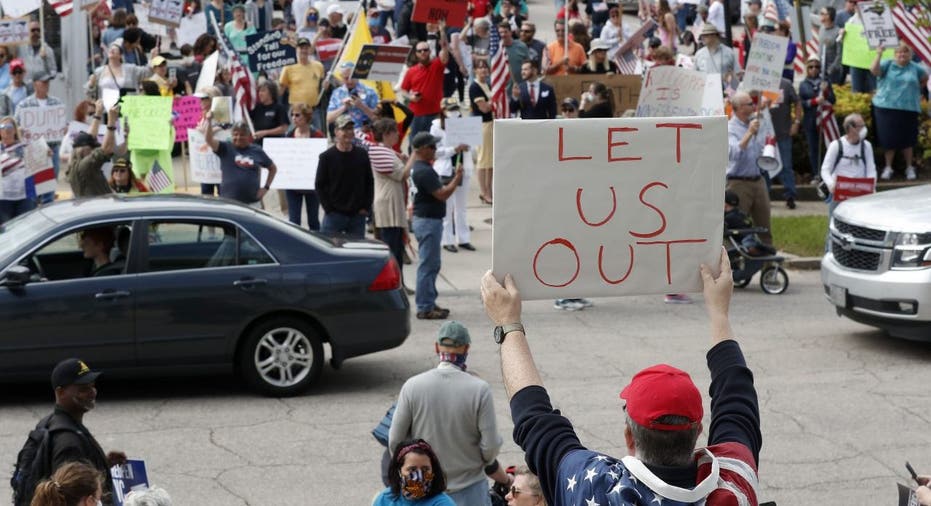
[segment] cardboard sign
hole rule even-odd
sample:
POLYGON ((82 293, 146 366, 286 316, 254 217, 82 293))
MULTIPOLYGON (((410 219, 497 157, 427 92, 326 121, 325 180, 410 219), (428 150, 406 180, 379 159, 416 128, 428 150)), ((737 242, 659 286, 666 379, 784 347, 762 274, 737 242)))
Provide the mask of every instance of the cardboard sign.
POLYGON ((249 56, 248 61, 249 67, 252 72, 258 72, 277 69, 297 63, 297 53, 296 48, 282 31, 264 31, 245 36, 249 56))
POLYGON ((26 169, 26 177, 31 176, 48 168, 52 167, 52 161, 50 155, 50 149, 45 140, 40 138, 27 145, 24 151, 24 161, 26 169))
POLYGON ((754 36, 750 51, 747 60, 746 68, 741 88, 745 90, 770 91, 778 93, 788 45, 788 38, 768 34, 758 31, 754 36))
POLYGON ((720 74, 710 74, 669 66, 658 66, 649 69, 643 82, 637 106, 637 117, 703 116, 723 115, 723 101, 720 84, 720 74))
POLYGON ((17 108, 16 113, 17 122, 20 126, 24 142, 30 143, 43 137, 46 142, 55 143, 60 142, 67 133, 68 125, 68 113, 64 105, 56 105, 54 106, 26 107, 17 108))
POLYGON ((498 198, 494 207, 493 270, 499 278, 510 272, 525 300, 577 297, 693 292, 702 290, 698 264, 719 265, 723 230, 722 207, 727 150, 727 118, 711 117, 569 119, 540 121, 502 120, 495 121, 495 173, 494 190, 498 198))
POLYGON ((16 18, 24 16, 40 8, 42 0, 0 0, 0 6, 3 10, 5 16, 16 18))
POLYGON ((139 95, 128 95, 123 97, 121 114, 129 120, 128 150, 163 150, 170 149, 174 141, 174 136, 172 132, 172 97, 143 96, 139 95))
POLYGON ((125 464, 112 466, 110 472, 113 484, 113 501, 115 506, 122 506, 125 498, 131 491, 148 489, 149 485, 144 461, 140 460, 127 460, 125 464))
MULTIPOLYGON (((190 153, 189 151, 191 174, 193 181, 206 184, 220 184, 222 179, 220 167, 220 159, 211 149, 206 143, 204 135, 199 131, 195 129, 188 129, 187 134, 189 143, 190 153)), ((215 139, 222 141, 229 140, 230 136, 228 131, 217 131, 214 135, 215 139)))
POLYGON ((862 1, 856 4, 861 22, 862 20, 863 33, 867 40, 868 44, 871 49, 878 49, 880 46, 888 48, 897 46, 899 41, 894 24, 892 13, 888 3, 882 0, 875 0, 871 1, 862 1))
POLYGON ((398 80, 406 64, 408 56, 411 50, 411 46, 385 45, 365 44, 358 56, 352 78, 359 80, 384 81, 394 82, 398 80))
POLYGON ((183 142, 187 141, 187 129, 196 127, 200 120, 202 113, 199 98, 191 96, 176 96, 173 100, 172 110, 173 112, 173 123, 175 131, 175 142, 183 142))
MULTIPOLYGON (((276 189, 308 190, 315 190, 315 180, 319 155, 327 149, 327 139, 265 138, 262 148, 275 164, 277 171, 276 176, 272 183, 271 188, 276 189)), ((262 171, 262 186, 267 178, 267 171, 262 171)))
POLYGON ((179 27, 181 19, 183 15, 183 0, 151 0, 149 7, 148 18, 150 22, 164 25, 172 27, 179 27))
POLYGON ((146 4, 136 3, 134 6, 134 11, 139 21, 138 27, 145 32, 150 34, 164 37, 167 36, 167 26, 156 22, 152 22, 149 18, 149 8, 146 4))
POLYGON ((185 44, 189 44, 193 46, 197 39, 204 31, 206 24, 206 17, 203 11, 189 16, 185 16, 181 18, 179 27, 177 31, 177 43, 180 47, 185 44))
POLYGON ((213 97, 210 111, 212 116, 213 124, 228 124, 232 122, 232 97, 221 96, 219 97, 213 97))
POLYGON ((589 85, 593 82, 601 82, 610 89, 614 102, 614 110, 616 115, 620 115, 630 109, 636 109, 641 88, 642 77, 631 75, 591 75, 576 74, 572 75, 547 77, 544 81, 555 89, 557 97, 557 104, 561 104, 565 98, 572 97, 578 100, 582 93, 588 91, 589 85))
POLYGON ((416 22, 425 23, 436 23, 445 19, 447 27, 458 28, 463 27, 465 23, 467 13, 468 3, 462 0, 418 0, 415 5, 412 15, 412 20, 416 22))
MULTIPOLYGON (((863 33, 865 27, 852 21, 845 24, 845 32, 843 42, 842 61, 842 65, 869 70, 876 56, 876 50, 870 48, 867 40, 863 33)), ((882 59, 890 59, 894 57, 894 47, 884 50, 882 59)))
POLYGON ((456 146, 463 144, 474 147, 481 147, 483 139, 481 116, 468 116, 457 118, 446 118, 445 123, 446 139, 445 143, 449 146, 456 146))
POLYGON ((834 191, 831 197, 836 201, 843 201, 852 198, 873 193, 875 186, 875 178, 855 178, 838 175, 836 178, 834 191))
POLYGON ((4 19, 0 20, 0 45, 17 45, 28 44, 30 35, 28 26, 29 20, 24 18, 21 19, 4 19))

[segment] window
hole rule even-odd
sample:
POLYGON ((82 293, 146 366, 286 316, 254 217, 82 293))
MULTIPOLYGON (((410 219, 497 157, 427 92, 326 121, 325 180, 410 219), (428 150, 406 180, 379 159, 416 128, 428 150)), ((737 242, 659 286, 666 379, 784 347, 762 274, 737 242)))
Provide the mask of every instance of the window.
POLYGON ((20 263, 31 269, 34 281, 57 281, 91 277, 111 276, 125 273, 130 252, 132 223, 128 222, 98 224, 67 232, 46 243, 20 263))
POLYGON ((150 272, 157 272, 274 263, 259 244, 232 224, 206 221, 159 221, 150 223, 148 234, 148 262, 146 270, 150 272))

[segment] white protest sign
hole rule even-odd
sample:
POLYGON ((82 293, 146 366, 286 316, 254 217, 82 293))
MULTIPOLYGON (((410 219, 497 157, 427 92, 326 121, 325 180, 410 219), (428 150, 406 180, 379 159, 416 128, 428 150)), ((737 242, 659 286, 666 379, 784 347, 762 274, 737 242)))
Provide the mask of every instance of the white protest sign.
POLYGON ((725 111, 721 75, 716 72, 711 74, 706 74, 706 81, 702 103, 702 109, 706 116, 721 116, 725 115, 725 111))
POLYGON ((203 60, 202 68, 197 81, 195 91, 201 90, 214 84, 216 78, 219 58, 219 51, 215 51, 203 60))
POLYGON ((120 90, 113 88, 100 88, 101 94, 101 99, 103 102, 104 110, 108 111, 115 106, 120 99, 120 90))
POLYGON ((157 23, 173 27, 178 27, 183 14, 183 0, 151 0, 149 7, 148 18, 150 22, 157 23))
MULTIPOLYGON (((311 190, 315 189, 315 180, 319 155, 327 149, 327 139, 265 138, 262 148, 275 164, 277 171, 276 176, 272 182, 271 189, 311 190)), ((262 172, 262 186, 267 178, 267 171, 262 172)))
POLYGON ((167 28, 165 25, 151 22, 149 18, 149 8, 146 4, 138 3, 134 5, 134 10, 139 22, 138 27, 143 30, 143 31, 152 35, 163 36, 163 37, 167 35, 167 28))
MULTIPOLYGON (((206 143, 204 135, 198 129, 188 129, 188 135, 191 175, 193 181, 208 184, 217 184, 221 183, 222 177, 219 158, 206 143)), ((229 133, 225 131, 220 131, 215 133, 214 137, 218 140, 229 140, 229 133)))
POLYGON ((14 18, 21 17, 40 8, 41 0, 0 0, 0 7, 1 5, 5 16, 14 17, 14 18))
POLYGON ((24 154, 24 161, 26 169, 26 176, 28 177, 53 166, 50 156, 50 149, 45 140, 40 138, 30 143, 25 147, 24 154))
POLYGON ((180 47, 185 44, 189 44, 193 46, 196 40, 204 31, 206 24, 206 18, 203 12, 182 17, 177 33, 177 43, 180 47))
POLYGON ((754 36, 747 60, 746 70, 741 85, 741 89, 748 90, 768 91, 776 93, 780 92, 779 85, 782 77, 782 73, 788 45, 788 38, 768 34, 758 31, 754 36))
POLYGON ((857 4, 857 8, 864 28, 863 34, 866 38, 870 49, 877 49, 881 45, 887 48, 896 46, 899 42, 890 8, 886 2, 881 0, 875 0, 871 1, 862 1, 857 4))
POLYGON ((56 106, 23 107, 17 108, 16 115, 25 142, 29 143, 43 137, 47 142, 60 142, 67 133, 68 125, 67 112, 64 105, 54 105, 56 106))
POLYGON ((720 260, 723 229, 724 174, 727 161, 727 119, 723 117, 675 117, 671 118, 618 118, 533 121, 523 120, 500 120, 495 123, 494 188, 497 199, 493 211, 493 270, 499 278, 510 272, 525 300, 577 297, 693 292, 701 290, 700 263, 716 267, 720 260))
MULTIPOLYGON (((68 124, 66 136, 73 140, 79 132, 85 132, 89 133, 90 127, 88 124, 76 121, 72 121, 68 124)), ((114 141, 116 145, 120 145, 125 142, 125 138, 121 124, 118 124, 117 128, 114 133, 114 141)), ((105 126, 101 126, 98 130, 97 137, 97 141, 102 144, 106 131, 105 126)))
POLYGON ((641 89, 637 104, 636 117, 701 116, 709 115, 704 113, 702 109, 707 79, 705 73, 664 65, 651 67, 642 82, 641 89))
POLYGON ((4 19, 0 20, 0 45, 17 45, 26 44, 29 40, 30 34, 28 26, 28 19, 24 18, 20 19, 4 19))
POLYGON ((468 116, 457 118, 446 118, 445 122, 446 128, 446 144, 450 146, 456 146, 463 144, 474 147, 478 147, 482 145, 482 118, 479 116, 468 116))

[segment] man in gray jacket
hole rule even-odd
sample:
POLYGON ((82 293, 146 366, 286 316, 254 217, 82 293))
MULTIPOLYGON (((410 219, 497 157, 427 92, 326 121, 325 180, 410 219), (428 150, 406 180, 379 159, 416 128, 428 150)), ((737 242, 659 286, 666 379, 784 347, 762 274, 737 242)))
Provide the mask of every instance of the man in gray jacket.
POLYGON ((459 506, 491 506, 486 475, 508 487, 511 481, 504 469, 498 465, 496 458, 502 445, 502 439, 497 432, 491 388, 487 382, 466 371, 466 360, 471 340, 467 329, 460 322, 448 321, 440 328, 434 350, 441 361, 437 367, 408 379, 401 389, 389 434, 389 448, 393 455, 399 442, 411 439, 424 439, 433 447, 447 475, 447 492, 459 506))
POLYGON ((33 20, 29 22, 30 35, 30 43, 19 47, 19 57, 25 65, 26 70, 28 74, 27 81, 34 80, 36 76, 47 74, 52 77, 56 75, 58 70, 54 52, 50 45, 41 39, 41 30, 38 21, 33 20))

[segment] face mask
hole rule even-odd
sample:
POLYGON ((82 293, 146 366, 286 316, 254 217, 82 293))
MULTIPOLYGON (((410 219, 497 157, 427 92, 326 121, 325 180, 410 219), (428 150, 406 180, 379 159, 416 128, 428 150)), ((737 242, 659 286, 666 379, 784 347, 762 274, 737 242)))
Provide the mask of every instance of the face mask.
POLYGON ((372 18, 368 19, 368 25, 371 27, 377 27, 379 24, 379 19, 377 18, 372 18))
POLYGON ((461 116, 461 112, 457 110, 453 110, 455 111, 447 111, 446 114, 447 118, 460 118, 461 116))
POLYGON ((433 478, 433 473, 429 471, 425 473, 420 470, 415 470, 407 476, 401 476, 401 492, 404 498, 410 500, 416 500, 424 498, 430 491, 433 478))
POLYGON ((466 368, 466 361, 468 356, 468 352, 461 353, 461 354, 445 352, 440 352, 439 355, 440 360, 444 362, 448 362, 458 367, 463 370, 467 369, 466 368))
POLYGON ((102 502, 99 498, 96 503, 96 506, 103 506, 102 503, 102 502))
POLYGON ((862 140, 866 139, 868 133, 868 129, 865 125, 859 130, 858 134, 860 139, 862 140))

